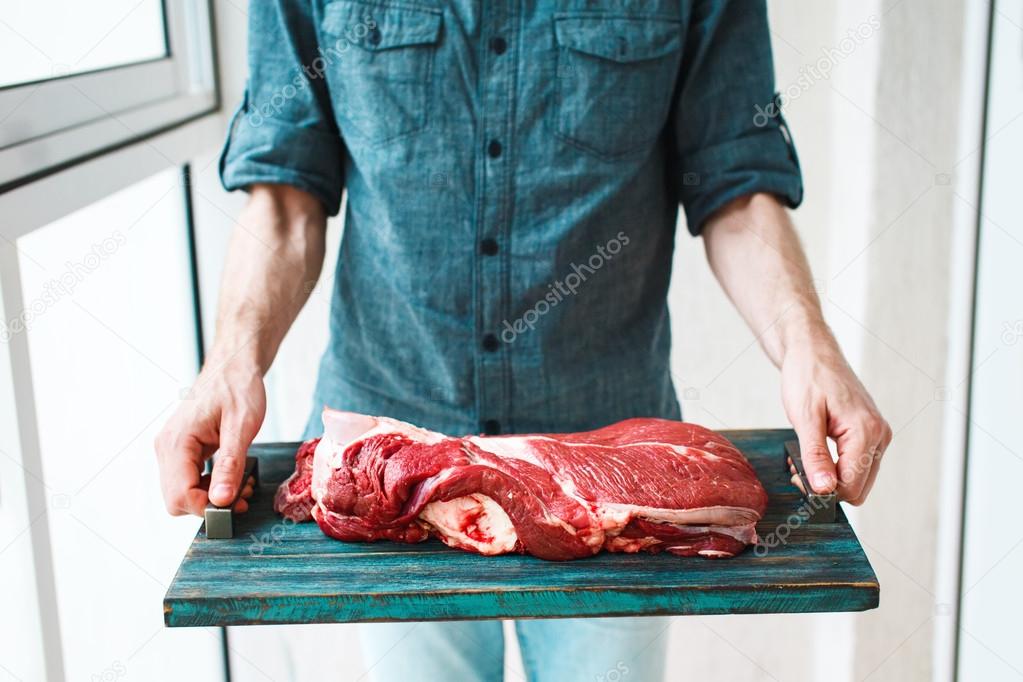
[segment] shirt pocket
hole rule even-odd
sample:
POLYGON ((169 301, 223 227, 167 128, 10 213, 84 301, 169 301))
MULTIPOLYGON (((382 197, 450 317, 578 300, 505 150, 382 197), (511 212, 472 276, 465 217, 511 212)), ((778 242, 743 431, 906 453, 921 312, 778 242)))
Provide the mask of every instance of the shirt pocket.
POLYGON ((568 143, 601 157, 618 157, 647 148, 659 135, 665 125, 681 57, 681 22, 672 18, 596 15, 561 15, 554 18, 557 53, 556 104, 554 108, 556 134, 568 143))
POLYGON ((325 7, 322 28, 328 44, 320 48, 327 56, 338 55, 330 71, 338 77, 331 80, 332 101, 344 138, 351 141, 360 140, 373 145, 379 145, 420 131, 426 127, 433 58, 442 28, 441 11, 404 4, 359 2, 354 0, 334 0, 325 7))

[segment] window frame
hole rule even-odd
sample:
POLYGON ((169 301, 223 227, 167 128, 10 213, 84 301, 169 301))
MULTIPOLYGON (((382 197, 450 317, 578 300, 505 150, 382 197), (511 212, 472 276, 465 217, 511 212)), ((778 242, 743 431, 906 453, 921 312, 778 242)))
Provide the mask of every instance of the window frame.
MULTIPOLYGON (((33 122, 28 134, 0 142, 0 289, 0 324, 19 317, 25 308, 17 242, 18 238, 168 167, 186 168, 190 160, 221 143, 224 125, 217 72, 214 11, 211 0, 164 0, 166 56, 37 82, 0 87, 0 104, 15 93, 33 96, 12 113, 0 105, 0 136, 41 109, 58 110, 53 117, 33 122), (61 119, 73 93, 71 104, 90 104, 87 115, 61 119), (96 102, 89 103, 88 95, 95 93, 96 102)), ((39 633, 27 658, 37 665, 31 672, 47 679, 65 680, 66 674, 59 614, 56 605, 54 558, 48 522, 50 500, 43 482, 38 423, 27 336, 19 332, 0 345, 0 451, 8 453, 0 479, 7 521, 28 537, 33 584, 25 586, 37 605, 36 622, 26 625, 39 633)), ((192 190, 187 173, 182 178, 183 201, 192 190)), ((226 646, 222 654, 227 667, 226 646)))
POLYGON ((13 85, 0 89, 0 112, 10 112, 0 123, 0 194, 52 173, 219 110, 220 102, 216 74, 212 8, 209 0, 179 0, 163 3, 166 43, 165 57, 40 81, 13 85))

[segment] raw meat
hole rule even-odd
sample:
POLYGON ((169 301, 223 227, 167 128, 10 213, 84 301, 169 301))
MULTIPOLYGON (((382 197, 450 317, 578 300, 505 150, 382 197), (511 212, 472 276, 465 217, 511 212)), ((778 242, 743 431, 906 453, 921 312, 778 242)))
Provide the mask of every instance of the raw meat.
POLYGON ((603 549, 614 552, 665 551, 684 556, 731 557, 756 541, 755 525, 766 507, 767 495, 743 454, 725 438, 700 426, 668 420, 637 418, 581 433, 452 438, 393 419, 324 409, 324 438, 303 443, 296 456, 296 472, 278 488, 274 509, 295 522, 314 518, 325 534, 344 541, 388 540, 413 543, 434 535, 450 546, 489 555, 522 551, 550 561, 591 556, 603 549))

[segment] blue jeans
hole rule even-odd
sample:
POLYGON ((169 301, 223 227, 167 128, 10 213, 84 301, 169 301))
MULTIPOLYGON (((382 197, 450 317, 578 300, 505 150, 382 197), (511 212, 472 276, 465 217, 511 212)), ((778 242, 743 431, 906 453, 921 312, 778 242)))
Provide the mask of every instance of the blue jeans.
MULTIPOLYGON (((516 621, 515 628, 529 682, 659 682, 663 679, 669 619, 661 617, 532 620, 516 621)), ((452 621, 438 622, 369 624, 359 627, 364 662, 374 682, 501 682, 504 678, 504 639, 501 621, 452 621)))

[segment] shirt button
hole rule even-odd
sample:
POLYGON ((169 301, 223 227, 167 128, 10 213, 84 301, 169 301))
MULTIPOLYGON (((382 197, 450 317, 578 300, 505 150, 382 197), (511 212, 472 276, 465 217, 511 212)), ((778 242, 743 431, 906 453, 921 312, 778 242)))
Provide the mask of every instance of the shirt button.
POLYGON ((484 255, 491 256, 496 255, 499 249, 497 241, 492 238, 486 238, 481 241, 480 246, 481 251, 484 255))
POLYGON ((488 145, 487 150, 488 155, 492 158, 497 158, 501 156, 502 152, 502 146, 500 142, 496 140, 491 140, 488 145))
POLYGON ((499 421, 492 419, 488 419, 483 422, 483 431, 485 435, 498 435, 500 432, 500 425, 499 421))
POLYGON ((379 28, 375 27, 368 33, 367 39, 370 44, 375 46, 380 44, 382 36, 379 28))
POLYGON ((495 54, 500 55, 504 53, 507 48, 507 44, 505 40, 501 37, 495 37, 491 39, 490 44, 491 49, 495 54))
POLYGON ((483 349, 488 352, 494 352, 500 347, 500 343, 497 337, 493 334, 486 334, 482 340, 483 349))

